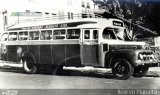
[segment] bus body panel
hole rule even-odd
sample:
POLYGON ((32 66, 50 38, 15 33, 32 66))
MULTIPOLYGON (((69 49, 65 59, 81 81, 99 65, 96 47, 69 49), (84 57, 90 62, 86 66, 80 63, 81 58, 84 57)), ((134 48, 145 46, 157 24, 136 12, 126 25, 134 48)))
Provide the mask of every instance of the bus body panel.
POLYGON ((82 52, 81 50, 82 54, 82 59, 83 63, 82 64, 86 66, 99 66, 99 61, 98 63, 99 59, 98 61, 99 57, 98 54, 98 45, 82 45, 81 48, 82 52))
POLYGON ((34 58, 35 62, 36 63, 40 63, 40 45, 28 45, 28 51, 27 52, 31 54, 30 57, 34 58))
POLYGON ((66 48, 66 54, 65 65, 68 66, 80 66, 81 65, 80 54, 80 45, 78 44, 70 44, 68 45, 67 43, 66 48))
POLYGON ((8 56, 8 61, 13 62, 17 62, 17 57, 18 59, 17 54, 17 46, 15 45, 9 45, 8 47, 7 45, 8 52, 7 50, 8 56))
POLYGON ((40 56, 39 54, 40 58, 40 64, 48 64, 48 63, 52 64, 53 59, 52 61, 53 57, 52 59, 52 45, 40 45, 40 56))
POLYGON ((7 61, 7 54, 8 56, 7 51, 7 47, 4 42, 1 41, 1 60, 7 61))
POLYGON ((70 62, 75 63, 71 65, 74 66, 77 64, 80 64, 81 60, 80 62, 80 45, 78 44, 65 44, 59 45, 61 44, 57 45, 57 44, 55 45, 6 45, 7 50, 5 54, 0 54, 2 55, 2 59, 5 61, 17 62, 18 64, 21 60, 22 54, 27 53, 29 53, 30 57, 33 57, 31 58, 35 59, 36 64, 49 64, 60 65, 62 62, 66 64, 63 65, 70 66, 71 66, 70 62), (19 51, 19 48, 23 50, 19 51), (75 60, 72 59, 77 59, 75 60))
POLYGON ((53 64, 56 65, 60 65, 60 63, 62 63, 65 59, 65 45, 52 45, 52 56, 53 64))

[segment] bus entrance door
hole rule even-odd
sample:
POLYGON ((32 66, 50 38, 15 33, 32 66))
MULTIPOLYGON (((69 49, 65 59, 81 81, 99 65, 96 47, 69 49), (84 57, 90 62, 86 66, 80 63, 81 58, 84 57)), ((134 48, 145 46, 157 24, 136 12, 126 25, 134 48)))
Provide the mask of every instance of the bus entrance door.
POLYGON ((84 29, 82 33, 81 48, 81 59, 82 65, 87 66, 98 66, 98 41, 97 36, 98 30, 90 29, 85 29, 85 31, 84 29))

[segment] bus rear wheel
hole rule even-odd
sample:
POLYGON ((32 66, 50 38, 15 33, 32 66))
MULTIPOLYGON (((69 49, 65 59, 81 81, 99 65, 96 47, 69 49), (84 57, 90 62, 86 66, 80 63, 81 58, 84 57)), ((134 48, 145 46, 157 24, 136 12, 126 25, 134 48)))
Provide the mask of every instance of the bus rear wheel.
POLYGON ((32 58, 26 58, 28 59, 24 59, 23 64, 23 68, 25 72, 29 74, 33 74, 37 72, 37 67, 36 67, 32 58))
POLYGON ((139 66, 135 68, 133 75, 135 77, 139 77, 140 78, 145 76, 148 71, 149 67, 139 66))
POLYGON ((114 64, 112 68, 112 72, 114 76, 118 79, 124 80, 128 79, 133 75, 134 69, 132 65, 130 64, 131 63, 124 59, 118 59, 116 60, 115 60, 113 64, 114 64))

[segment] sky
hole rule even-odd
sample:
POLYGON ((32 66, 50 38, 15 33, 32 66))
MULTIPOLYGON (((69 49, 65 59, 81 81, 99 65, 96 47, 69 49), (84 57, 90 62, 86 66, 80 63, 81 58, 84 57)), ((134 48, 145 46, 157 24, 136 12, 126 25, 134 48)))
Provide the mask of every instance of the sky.
MULTIPOLYGON (((11 14, 11 12, 25 12, 26 10, 30 10, 30 12, 54 12, 54 13, 57 13, 58 11, 61 11, 61 10, 71 10, 72 12, 73 10, 79 10, 79 5, 78 5, 78 7, 77 7, 77 4, 79 4, 79 0, 0 0, 0 22, 3 22, 3 16, 2 16, 2 12, 4 12, 5 10, 7 10, 8 16, 11 14), (70 5, 70 4, 72 5, 72 7, 67 7, 68 5, 70 5), (74 3, 74 5, 71 4, 71 1, 72 1, 72 3, 74 3), (76 6, 76 8, 73 8, 74 6, 76 6), (75 3, 76 3, 76 4, 75 3), (78 9, 77 8, 78 8, 78 9)), ((0 31, 3 28, 2 26, 3 26, 3 23, 0 23, 0 31)), ((11 20, 8 20, 8 21, 11 21, 11 20)), ((80 6, 80 7, 82 7, 80 6)), ((9 18, 8 18, 9 19, 9 18)), ((17 19, 16 19, 17 20, 17 19)), ((9 23, 9 22, 8 22, 9 23)))
POLYGON ((0 30, 4 30, 3 29, 2 25, 3 27, 3 16, 1 15, 3 11, 8 10, 6 11, 15 12, 24 12, 26 10, 32 10, 31 12, 35 11, 39 11, 41 12, 45 10, 45 11, 48 10, 48 12, 51 11, 57 11, 56 9, 52 9, 52 6, 54 6, 54 8, 62 7, 64 5, 60 6, 56 6, 60 4, 57 3, 62 3, 66 2, 63 0, 59 0, 63 2, 55 2, 58 0, 0 0, 1 4, 0 2, 0 22, 1 22, 0 25, 0 30))
POLYGON ((12 9, 12 8, 16 9, 15 8, 25 7, 24 6, 26 2, 26 0, 0 0, 1 1, 0 6, 0 10, 12 9))
POLYGON ((46 8, 51 7, 53 6, 58 8, 59 7, 59 8, 63 6, 59 6, 57 5, 61 5, 56 3, 62 3, 62 5, 63 5, 65 1, 68 1, 66 0, 61 0, 61 2, 57 1, 59 2, 55 2, 58 0, 0 0, 1 4, 0 2, 0 11, 7 10, 18 10, 29 9, 33 10, 42 9, 46 8))

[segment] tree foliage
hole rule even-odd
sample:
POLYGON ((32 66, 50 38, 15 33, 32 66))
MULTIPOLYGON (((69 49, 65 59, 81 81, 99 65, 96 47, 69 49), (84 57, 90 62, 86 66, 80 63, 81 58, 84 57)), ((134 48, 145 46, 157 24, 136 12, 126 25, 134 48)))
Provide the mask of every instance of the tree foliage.
MULTIPOLYGON (((156 31, 158 34, 159 36, 160 34, 159 30, 160 28, 160 0, 93 0, 95 3, 100 5, 100 7, 105 8, 105 10, 112 14, 113 15, 115 15, 123 17, 125 19, 130 20, 134 23, 141 25, 148 28, 148 29, 156 31)), ((149 36, 153 36, 146 32, 143 32, 144 35, 148 37, 149 36)), ((137 29, 134 31, 139 31, 137 27, 137 29)), ((142 31, 141 29, 140 31, 142 31)))

